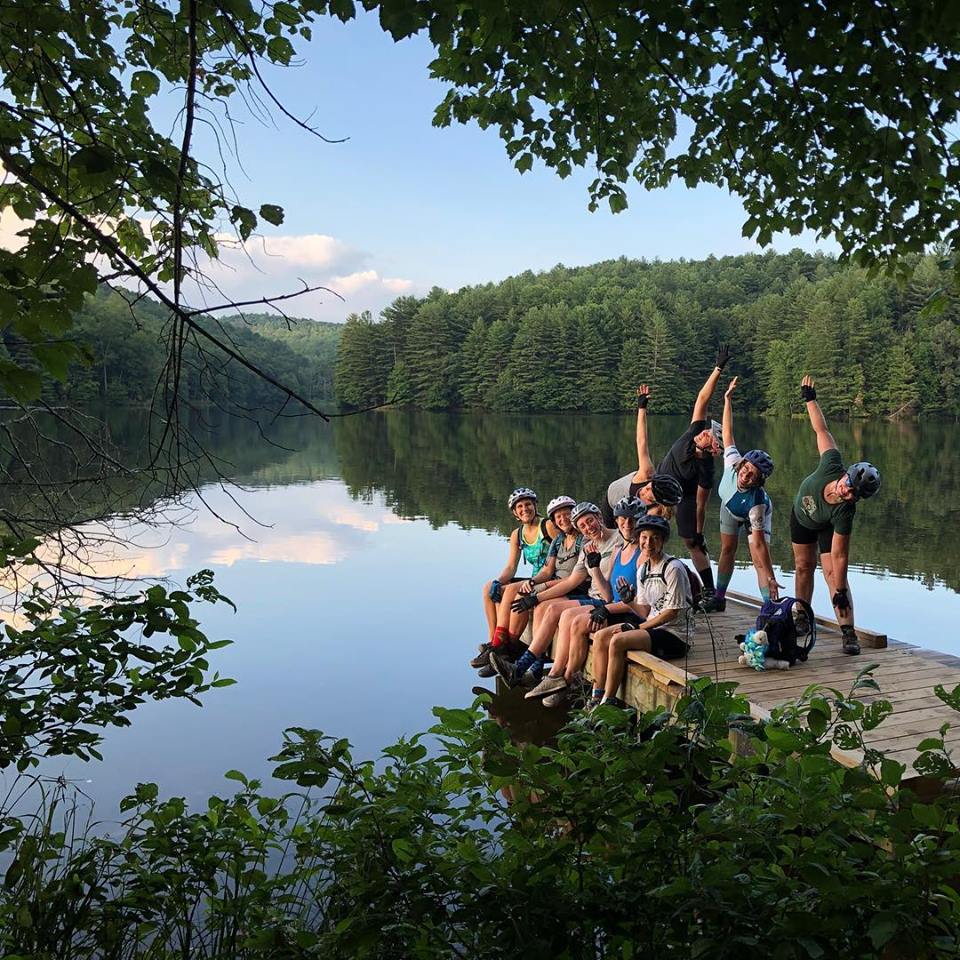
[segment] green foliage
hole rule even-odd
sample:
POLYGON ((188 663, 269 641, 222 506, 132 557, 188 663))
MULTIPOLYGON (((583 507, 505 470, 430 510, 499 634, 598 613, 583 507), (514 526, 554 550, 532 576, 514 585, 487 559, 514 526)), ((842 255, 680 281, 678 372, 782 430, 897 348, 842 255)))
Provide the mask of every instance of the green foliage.
MULTIPOLYGON (((588 719, 575 716, 551 744, 516 742, 498 718, 496 698, 480 701, 490 719, 476 709, 435 709, 439 722, 429 736, 400 740, 375 761, 354 761, 348 743, 302 728, 288 730, 273 775, 299 789, 275 797, 237 770, 225 775, 239 785, 231 797, 212 797, 204 810, 189 811, 182 798, 160 799, 156 784, 140 784, 122 806, 129 814, 121 829, 85 841, 57 828, 51 815, 9 841, 14 853, 0 896, 0 944, 8 955, 256 957, 466 957, 593 958, 672 955, 726 958, 949 957, 960 946, 960 900, 953 886, 960 857, 957 798, 951 791, 926 804, 900 785, 903 766, 871 754, 866 769, 846 769, 828 755, 832 745, 853 743, 886 712, 883 700, 866 708, 852 696, 872 683, 866 671, 848 692, 813 687, 763 726, 748 720, 732 685, 697 681, 679 705, 675 723, 662 713, 643 715, 634 728, 625 714, 605 706, 588 719), (753 745, 749 755, 730 755, 729 725, 742 727, 753 745)), ((933 740, 923 755, 932 764, 949 762, 941 741, 933 740)))
POLYGON ((556 268, 450 294, 435 289, 424 301, 401 297, 377 324, 368 316, 347 325, 341 349, 337 395, 341 402, 360 407, 389 398, 428 408, 470 408, 496 410, 579 410, 595 412, 634 409, 636 384, 651 384, 655 412, 688 414, 721 340, 736 345, 732 370, 741 377, 740 399, 746 409, 779 414, 796 413, 797 384, 804 373, 815 375, 828 415, 852 417, 926 413, 960 416, 960 386, 955 367, 960 358, 957 306, 950 300, 938 314, 924 308, 940 282, 932 257, 920 261, 910 288, 854 268, 841 268, 835 260, 796 251, 786 255, 744 256, 693 262, 649 263, 622 259, 574 269, 556 268), (386 390, 392 364, 403 392, 386 390))

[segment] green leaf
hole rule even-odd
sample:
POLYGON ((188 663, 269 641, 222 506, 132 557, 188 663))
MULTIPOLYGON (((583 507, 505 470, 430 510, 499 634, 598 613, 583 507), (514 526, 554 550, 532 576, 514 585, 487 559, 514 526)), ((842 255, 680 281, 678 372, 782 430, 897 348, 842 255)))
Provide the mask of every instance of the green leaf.
POLYGON ((160 90, 160 80, 158 76, 150 71, 136 71, 131 80, 131 88, 137 93, 145 97, 149 97, 157 94, 160 90))
POLYGON ((71 165, 82 173, 90 175, 102 175, 110 172, 116 167, 116 155, 114 151, 98 145, 91 145, 80 148, 71 158, 71 165))
POLYGON ((875 949, 879 949, 889 942, 898 930, 899 924, 897 917, 889 913, 878 913, 872 917, 868 926, 868 934, 875 949))
POLYGON ((260 206, 259 214, 262 219, 276 226, 282 225, 284 219, 284 210, 279 206, 271 204, 264 204, 260 206))

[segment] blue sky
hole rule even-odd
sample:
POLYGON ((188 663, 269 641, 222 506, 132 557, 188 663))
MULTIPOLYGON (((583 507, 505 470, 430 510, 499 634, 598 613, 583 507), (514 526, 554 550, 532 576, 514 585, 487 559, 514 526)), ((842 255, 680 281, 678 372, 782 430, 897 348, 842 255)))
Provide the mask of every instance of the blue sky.
MULTIPOLYGON (((522 176, 513 168, 495 131, 468 125, 435 130, 430 120, 446 88, 428 77, 433 48, 421 37, 394 43, 373 17, 366 15, 346 25, 328 18, 320 21, 298 67, 267 73, 274 92, 294 114, 307 117, 328 137, 350 137, 345 143, 325 144, 279 116, 269 125, 240 109, 237 135, 243 170, 232 169, 232 184, 248 206, 270 201, 285 207, 286 219, 280 228, 265 227, 263 241, 251 250, 252 261, 227 253, 228 273, 217 273, 224 289, 237 298, 277 293, 296 285, 296 278, 328 285, 345 296, 345 304, 331 297, 306 296, 289 312, 336 321, 364 308, 376 312, 401 292, 422 293, 435 284, 448 289, 499 279, 524 270, 586 264, 620 256, 669 259, 756 252, 760 248, 740 236, 744 215, 740 202, 715 187, 690 190, 679 184, 655 193, 629 188, 630 209, 616 216, 604 209, 592 214, 586 209, 591 171, 581 171, 564 181, 542 166, 522 176)), ((809 236, 776 238, 774 248, 836 249, 809 236)))

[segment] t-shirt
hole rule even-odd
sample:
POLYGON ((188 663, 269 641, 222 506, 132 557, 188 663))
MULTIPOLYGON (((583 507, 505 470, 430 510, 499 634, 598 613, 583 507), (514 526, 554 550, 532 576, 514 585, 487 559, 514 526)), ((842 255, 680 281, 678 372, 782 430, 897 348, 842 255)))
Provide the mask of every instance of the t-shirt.
POLYGON ((821 456, 817 470, 803 480, 794 499, 794 512, 800 524, 808 529, 818 531, 832 526, 835 533, 843 535, 851 535, 856 505, 851 501, 842 501, 833 505, 827 503, 823 496, 823 490, 826 485, 842 477, 846 472, 839 450, 832 449, 824 452, 821 456))
MULTIPOLYGON (((597 544, 601 555, 600 571, 608 581, 617 550, 625 544, 618 531, 612 530, 605 530, 603 539, 597 544)), ((581 551, 573 572, 584 574, 589 578, 589 584, 588 592, 590 596, 602 600, 606 599, 597 587, 593 577, 590 577, 589 569, 586 564, 585 549, 581 551)))
POLYGON ((604 525, 609 528, 616 528, 616 522, 613 512, 613 508, 619 500, 627 496, 636 496, 643 484, 633 482, 637 471, 633 471, 611 482, 608 486, 606 494, 600 504, 604 525))
POLYGON ((564 579, 572 573, 576 566, 577 561, 583 547, 584 539, 582 535, 578 533, 575 538, 573 545, 568 549, 565 545, 566 537, 562 534, 555 538, 550 546, 548 557, 556 557, 555 578, 564 579))
POLYGON ((768 511, 772 508, 770 499, 763 486, 740 490, 737 479, 737 466, 742 462, 742 457, 735 444, 725 447, 724 456, 725 467, 719 486, 719 493, 722 505, 737 519, 749 523, 750 531, 762 531, 766 528, 768 511))
POLYGON ((674 609, 681 611, 676 618, 658 628, 668 630, 681 637, 687 633, 688 621, 692 614, 692 597, 689 578, 683 563, 670 555, 664 554, 658 564, 644 563, 638 572, 637 579, 638 592, 636 601, 650 605, 649 620, 665 610, 674 609))
POLYGON ((696 455, 695 437, 707 428, 707 420, 696 420, 691 423, 688 429, 672 446, 658 467, 656 472, 669 474, 679 481, 685 495, 695 494, 697 487, 712 488, 714 480, 714 465, 712 456, 700 457, 696 455))

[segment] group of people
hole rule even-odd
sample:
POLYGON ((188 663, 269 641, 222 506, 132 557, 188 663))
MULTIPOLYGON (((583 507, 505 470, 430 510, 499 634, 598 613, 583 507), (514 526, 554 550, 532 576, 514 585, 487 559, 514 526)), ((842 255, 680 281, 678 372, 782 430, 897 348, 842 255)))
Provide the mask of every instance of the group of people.
MULTIPOLYGON (((776 579, 769 551, 773 505, 764 485, 775 469, 771 455, 757 448, 740 453, 734 438, 732 405, 738 378, 732 377, 725 391, 722 422, 707 421, 707 409, 731 353, 727 347, 719 347, 716 364, 696 397, 690 425, 656 467, 650 456, 647 431, 648 386, 639 386, 636 431, 638 468, 610 483, 600 505, 561 494, 549 502, 541 518, 535 491, 523 486, 513 491, 506 504, 520 525, 510 535, 507 562, 498 576, 483 586, 483 604, 490 634, 470 664, 485 676, 500 675, 508 684, 529 686, 526 696, 553 707, 565 701, 593 646, 593 685, 590 704, 618 703, 628 650, 646 651, 665 659, 683 658, 690 646, 695 591, 699 596, 697 607, 705 613, 723 612, 740 539, 746 537, 762 600, 778 600, 782 588, 776 579), (715 579, 704 533, 707 503, 714 485, 714 458, 723 455, 723 471, 720 482, 720 552, 715 579), (696 571, 666 551, 674 521, 696 571), (527 647, 519 639, 533 616, 532 640, 527 647), (521 558, 531 568, 532 576, 516 577, 521 558)), ((847 575, 850 539, 857 501, 877 494, 881 483, 879 469, 863 460, 846 467, 818 404, 813 378, 804 376, 800 393, 817 441, 820 464, 801 483, 791 506, 790 530, 795 563, 795 596, 811 602, 818 554, 840 628, 843 653, 860 654, 847 575)))

